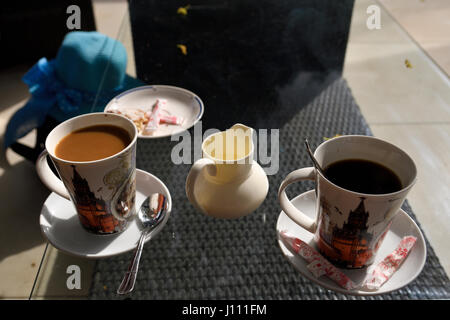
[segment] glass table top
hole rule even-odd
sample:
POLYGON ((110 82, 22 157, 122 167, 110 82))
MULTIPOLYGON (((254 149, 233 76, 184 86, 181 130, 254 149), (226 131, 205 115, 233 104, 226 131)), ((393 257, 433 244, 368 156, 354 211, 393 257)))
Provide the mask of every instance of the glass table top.
MULTIPOLYGON (((189 5, 174 1, 130 1, 116 38, 127 52, 127 74, 145 85, 169 85, 187 89, 200 96, 206 109, 201 120, 200 134, 211 128, 224 130, 236 123, 243 123, 257 130, 264 130, 281 135, 279 152, 280 164, 269 175, 269 195, 264 206, 244 219, 220 222, 204 217, 189 204, 184 192, 185 178, 192 162, 180 166, 169 160, 178 139, 138 140, 137 167, 163 178, 177 203, 167 229, 145 246, 141 282, 131 299, 153 299, 150 291, 161 290, 163 298, 226 298, 299 299, 310 298, 308 291, 290 292, 300 277, 283 257, 276 242, 276 219, 280 211, 275 192, 281 180, 293 169, 305 166, 301 143, 296 150, 294 140, 310 135, 315 148, 325 138, 340 134, 373 134, 358 110, 358 104, 375 105, 367 101, 380 94, 395 96, 395 89, 404 90, 400 82, 392 82, 390 91, 377 72, 377 62, 364 37, 380 42, 393 54, 415 44, 410 40, 403 39, 391 43, 381 35, 375 36, 377 20, 370 20, 361 1, 231 1, 191 1, 189 5), (266 263, 273 264, 275 272, 286 272, 287 278, 266 279, 266 263), (159 277, 150 271, 158 264, 150 257, 159 257, 159 263, 170 268, 170 272, 159 277), (328 111, 333 104, 351 105, 353 111, 328 111), (355 103, 351 91, 364 93, 355 103), (315 124, 329 127, 329 131, 316 128, 315 124), (188 241, 204 241, 194 245, 188 241), (260 286, 268 285, 269 289, 263 290, 260 286), (236 249, 228 248, 227 241, 236 249), (324 113, 313 113, 315 109, 324 113)), ((30 295, 30 299, 124 299, 114 294, 128 266, 132 252, 109 258, 95 259, 74 256, 47 243, 30 295)), ((308 282, 315 299, 328 298, 334 294, 308 282)), ((391 73, 398 75, 414 66, 415 60, 402 59, 402 65, 391 73)), ((409 92, 413 99, 427 99, 428 90, 409 92)), ((416 297, 408 290, 398 291, 396 297, 410 299, 416 297)), ((443 280, 446 276, 437 259, 431 262, 443 280)), ((435 297, 448 297, 449 292, 438 288, 435 297)), ((372 121, 375 117, 361 106, 363 113, 372 121)), ((422 64, 421 68, 436 69, 431 62, 422 64)), ((94 102, 92 110, 102 110, 104 106, 94 102)), ((309 189, 315 188, 313 183, 305 185, 309 189)), ((396 28, 387 23, 382 28, 396 28)), ((99 94, 105 89, 99 84, 99 94)), ((266 162, 266 172, 270 169, 266 162)))

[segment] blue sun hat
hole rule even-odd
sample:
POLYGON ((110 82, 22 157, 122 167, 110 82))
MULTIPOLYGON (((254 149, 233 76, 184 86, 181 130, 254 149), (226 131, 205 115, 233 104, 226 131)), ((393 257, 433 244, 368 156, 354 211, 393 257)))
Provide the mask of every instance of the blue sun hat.
POLYGON ((41 126, 47 117, 53 117, 58 123, 78 115, 91 112, 101 112, 109 101, 120 93, 132 88, 143 85, 141 81, 126 75, 127 55, 123 44, 98 32, 85 32, 75 31, 67 34, 64 39, 55 59, 48 61, 45 57, 40 59, 24 76, 22 80, 29 86, 31 97, 27 103, 13 115, 7 126, 4 137, 4 148, 6 149, 32 130, 41 126))

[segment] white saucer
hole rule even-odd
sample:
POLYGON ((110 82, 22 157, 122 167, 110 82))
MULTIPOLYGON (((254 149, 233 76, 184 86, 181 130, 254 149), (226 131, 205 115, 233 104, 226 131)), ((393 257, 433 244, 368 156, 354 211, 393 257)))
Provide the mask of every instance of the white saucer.
MULTIPOLYGON (((118 234, 106 235, 97 235, 90 233, 83 228, 78 217, 74 206, 70 201, 65 199, 54 193, 51 193, 44 203, 40 216, 40 225, 43 234, 53 246, 69 254, 86 258, 102 258, 117 255, 131 250, 136 247, 140 234, 141 226, 136 218, 130 222, 126 230, 118 234)), ((171 197, 168 189, 158 178, 151 174, 142 170, 136 169, 136 208, 139 208, 147 196, 153 193, 158 192, 163 194, 167 197, 168 203, 168 208, 166 216, 159 226, 152 231, 146 241, 160 232, 165 225, 170 215, 172 203, 171 197)))
POLYGON ((152 135, 138 135, 139 138, 150 139, 166 137, 185 131, 195 125, 202 117, 204 110, 204 105, 201 99, 195 94, 185 89, 172 86, 160 85, 150 85, 134 88, 126 91, 118 95, 107 104, 104 110, 106 112, 111 105, 116 104, 120 109, 133 108, 147 109, 154 105, 157 99, 167 99, 167 104, 163 109, 170 114, 184 119, 182 125, 171 125, 163 124, 159 125, 158 130, 152 135))
MULTIPOLYGON (((374 295, 386 293, 396 290, 406 285, 415 279, 420 273, 424 266, 426 258, 426 247, 424 238, 419 228, 406 212, 401 209, 396 216, 375 258, 374 264, 376 264, 393 251, 404 236, 411 235, 417 237, 417 241, 407 258, 393 276, 379 289, 375 291, 365 291, 359 288, 350 291, 341 287, 325 276, 315 278, 306 267, 307 264, 303 258, 295 254, 285 245, 280 236, 279 233, 284 230, 314 247, 316 247, 313 240, 314 235, 296 224, 282 211, 279 216, 277 223, 278 241, 281 250, 290 263, 304 276, 316 283, 328 289, 346 294, 359 295, 374 295)), ((316 197, 313 189, 298 196, 291 201, 295 207, 300 209, 310 217, 315 218, 315 209, 316 197)), ((365 278, 368 268, 352 270, 346 269, 339 269, 343 272, 356 283, 360 283, 365 278)))

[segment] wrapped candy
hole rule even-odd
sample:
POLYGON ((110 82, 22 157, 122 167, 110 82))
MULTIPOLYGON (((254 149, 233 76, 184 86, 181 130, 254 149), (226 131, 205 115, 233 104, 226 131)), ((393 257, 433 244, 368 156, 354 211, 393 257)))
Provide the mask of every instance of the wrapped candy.
POLYGON ((175 125, 181 125, 183 121, 183 119, 182 117, 178 117, 173 115, 162 115, 161 113, 160 118, 160 123, 170 124, 175 125))
POLYGON ((167 104, 167 100, 163 99, 157 99, 156 103, 155 103, 151 112, 147 112, 146 115, 149 119, 145 126, 143 130, 143 134, 146 135, 150 135, 154 133, 158 128, 160 120, 160 112, 161 108, 167 104))
POLYGON ((416 242, 417 238, 413 236, 405 236, 400 242, 396 249, 373 268, 369 275, 363 283, 363 287, 364 287, 370 290, 377 290, 394 274, 401 264, 406 258, 410 252, 416 242))
POLYGON ((280 235, 284 242, 288 245, 299 255, 303 258, 309 263, 307 267, 314 276, 319 277, 322 275, 325 275, 332 280, 342 287, 348 290, 356 289, 357 285, 353 281, 337 268, 334 266, 315 250, 310 246, 301 240, 290 235, 286 231, 282 231, 280 235))
POLYGON ((315 278, 325 275, 345 289, 350 290, 358 288, 370 290, 378 290, 398 269, 409 254, 415 243, 417 238, 413 236, 407 236, 402 239, 395 250, 374 267, 360 286, 356 284, 342 272, 306 243, 301 240, 290 235, 283 231, 280 234, 284 242, 291 247, 294 251, 308 262, 307 268, 315 278))
POLYGON ((314 260, 309 265, 308 263, 307 268, 316 278, 320 278, 319 277, 326 274, 325 268, 323 266, 322 262, 319 260, 314 260))

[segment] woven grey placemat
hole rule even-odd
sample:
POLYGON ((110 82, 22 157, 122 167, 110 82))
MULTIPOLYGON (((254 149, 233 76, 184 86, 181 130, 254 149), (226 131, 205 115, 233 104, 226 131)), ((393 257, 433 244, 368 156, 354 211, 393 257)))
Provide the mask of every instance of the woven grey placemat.
MULTIPOLYGON (((371 135, 370 129, 361 114, 344 79, 338 79, 280 129, 280 166, 277 174, 268 177, 270 186, 268 195, 261 207, 248 216, 234 220, 223 220, 207 217, 195 210, 186 198, 184 186, 190 165, 175 165, 170 162, 170 152, 176 143, 168 140, 147 140, 138 142, 137 167, 148 171, 159 177, 169 187, 173 202, 172 214, 164 230, 145 246, 135 289, 128 297, 135 299, 338 299, 450 299, 450 282, 427 240, 428 255, 424 270, 415 281, 403 288, 388 294, 365 297, 340 294, 323 288, 301 276, 283 256, 277 243, 276 224, 280 209, 277 198, 277 190, 281 182, 288 173, 299 168, 311 165, 303 146, 303 138, 308 138, 313 148, 317 147, 325 137, 331 137, 337 134, 356 134, 371 135)), ((90 295, 90 299, 124 299, 115 293, 132 257, 132 252, 114 257, 97 261, 90 295)), ((292 197, 315 187, 311 182, 293 184, 289 189, 288 195, 292 197)), ((403 208, 415 219, 410 207, 406 202, 403 208)))

